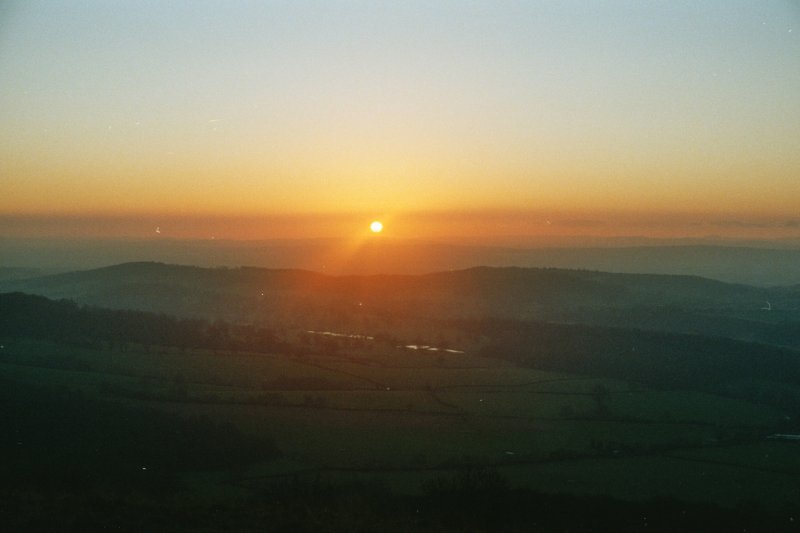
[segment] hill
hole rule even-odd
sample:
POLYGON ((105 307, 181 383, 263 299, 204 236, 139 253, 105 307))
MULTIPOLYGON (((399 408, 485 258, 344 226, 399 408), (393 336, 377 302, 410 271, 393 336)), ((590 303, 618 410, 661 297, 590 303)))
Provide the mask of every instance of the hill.
POLYGON ((208 267, 246 265, 275 269, 304 269, 338 275, 403 274, 418 275, 432 272, 465 269, 475 266, 582 269, 622 273, 693 275, 729 282, 768 286, 800 284, 800 244, 796 241, 728 241, 717 239, 684 240, 629 238, 601 238, 563 239, 554 241, 511 238, 504 240, 504 245, 490 246, 458 240, 450 242, 434 242, 418 239, 400 239, 382 235, 379 240, 354 241, 339 239, 316 239, 241 241, 220 239, 190 240, 165 238, 117 239, 45 239, 0 237, 0 254, 5 267, 33 267, 63 272, 145 260, 208 267))
POLYGON ((278 270, 248 267, 234 268, 205 268, 153 263, 129 263, 109 267, 0 283, 0 290, 24 292, 111 308, 144 310, 185 317, 280 325, 298 322, 317 329, 369 327, 376 334, 398 320, 467 319, 497 318, 626 327, 720 336, 791 347, 800 347, 800 293, 790 288, 767 288, 725 283, 699 277, 643 274, 618 274, 579 270, 483 267, 421 275, 334 276, 302 270, 278 270))

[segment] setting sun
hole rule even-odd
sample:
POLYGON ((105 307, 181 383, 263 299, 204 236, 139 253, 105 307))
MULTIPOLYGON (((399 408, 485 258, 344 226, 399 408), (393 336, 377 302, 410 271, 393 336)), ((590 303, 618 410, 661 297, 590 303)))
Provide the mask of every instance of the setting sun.
POLYGON ((379 221, 375 220, 377 221, 373 221, 370 225, 370 230, 374 233, 380 233, 383 229, 383 224, 379 221))

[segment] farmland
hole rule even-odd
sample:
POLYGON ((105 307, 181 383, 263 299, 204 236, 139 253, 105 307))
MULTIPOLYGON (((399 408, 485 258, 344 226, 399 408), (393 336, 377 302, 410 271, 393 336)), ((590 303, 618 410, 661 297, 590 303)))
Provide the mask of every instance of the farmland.
MULTIPOLYGON (((115 309, 21 293, 0 293, 0 407, 6 427, 0 442, 7 461, 1 465, 0 520, 13 529, 52 529, 58 516, 73 530, 111 521, 122 529, 174 529, 163 524, 210 530, 258 530, 270 523, 283 530, 529 530, 532 523, 544 530, 732 530, 791 530, 800 508, 798 441, 774 436, 800 434, 800 384, 794 328, 796 316, 751 318, 735 337, 697 335, 667 322, 662 330, 615 326, 614 309, 645 316, 635 300, 615 299, 592 314, 613 319, 574 323, 529 318, 528 309, 545 309, 518 289, 542 278, 542 294, 558 295, 547 283, 585 284, 605 292, 587 273, 511 272, 521 283, 503 289, 506 278, 482 271, 395 280, 409 289, 387 293, 391 279, 331 279, 305 273, 179 270, 218 292, 204 316, 182 315, 180 306, 151 310, 147 291, 135 292, 145 299, 119 300, 115 309), (229 310, 267 276, 284 277, 268 289, 275 305, 246 310, 247 320, 233 322, 229 310), (437 319, 452 293, 472 307, 491 301, 498 316, 462 316, 457 308, 437 319), (279 299, 282 289, 308 276, 318 286, 295 285, 295 296, 279 299), (770 319, 777 325, 754 343, 750 335, 770 319), (243 276, 254 285, 246 291, 224 280, 243 276), (433 308, 409 294, 439 301, 433 308), (481 279, 502 283, 490 290, 481 279)), ((96 293, 113 296, 132 274, 163 275, 173 267, 136 266, 78 275, 89 280, 111 273, 113 279, 96 293)), ((690 314, 726 314, 729 303, 750 297, 748 288, 732 287, 714 304, 712 283, 690 314)), ((691 279, 630 279, 644 291, 686 285, 685 291, 707 282, 691 279)), ((651 317, 679 316, 682 311, 656 302, 651 317)), ((194 280, 177 275, 191 293, 194 280)))
POLYGON ((357 359, 341 356, 288 356, 283 354, 183 352, 155 348, 120 351, 63 346, 51 342, 14 339, 3 341, 2 379, 71 391, 135 409, 155 409, 165 413, 230 423, 246 435, 274 442, 282 457, 238 466, 235 475, 226 470, 190 471, 183 473, 189 492, 195 484, 223 482, 252 487, 288 477, 378 481, 401 493, 419 494, 426 481, 468 466, 492 467, 515 487, 571 494, 599 494, 625 499, 667 497, 732 506, 748 500, 773 509, 800 498, 793 476, 800 474, 800 456, 794 443, 765 440, 779 426, 783 412, 773 407, 696 391, 661 390, 622 381, 515 367, 505 361, 460 354, 418 354, 398 348, 395 354, 362 352, 357 359))

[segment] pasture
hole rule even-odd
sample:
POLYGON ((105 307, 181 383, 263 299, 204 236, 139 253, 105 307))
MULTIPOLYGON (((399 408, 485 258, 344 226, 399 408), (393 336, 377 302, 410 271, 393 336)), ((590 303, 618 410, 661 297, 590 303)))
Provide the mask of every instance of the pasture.
POLYGON ((340 481, 378 481, 401 493, 420 494, 426 482, 467 467, 490 467, 514 486, 552 493, 603 495, 632 500, 662 497, 732 506, 748 501, 773 509, 800 498, 795 480, 800 471, 798 443, 769 441, 766 436, 778 430, 789 415, 776 407, 709 393, 653 389, 637 383, 513 367, 509 362, 466 354, 359 349, 356 355, 327 356, 185 351, 136 347, 73 347, 45 341, 7 339, 0 351, 0 377, 5 380, 70 391, 135 409, 155 409, 161 412, 231 424, 244 434, 274 442, 282 457, 225 468, 195 469, 182 474, 189 493, 212 494, 222 486, 249 490, 289 478, 340 481))

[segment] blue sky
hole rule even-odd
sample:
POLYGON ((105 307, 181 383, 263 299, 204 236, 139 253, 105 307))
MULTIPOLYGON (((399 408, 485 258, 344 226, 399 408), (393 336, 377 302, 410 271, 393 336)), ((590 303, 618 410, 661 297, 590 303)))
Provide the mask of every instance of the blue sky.
POLYGON ((800 200, 800 9, 798 2, 443 2, 180 2, 24 2, 5 3, 0 13, 0 149, 5 185, 0 214, 84 215, 141 213, 258 215, 339 213, 486 212, 671 214, 702 213, 745 219, 794 216, 800 200))

